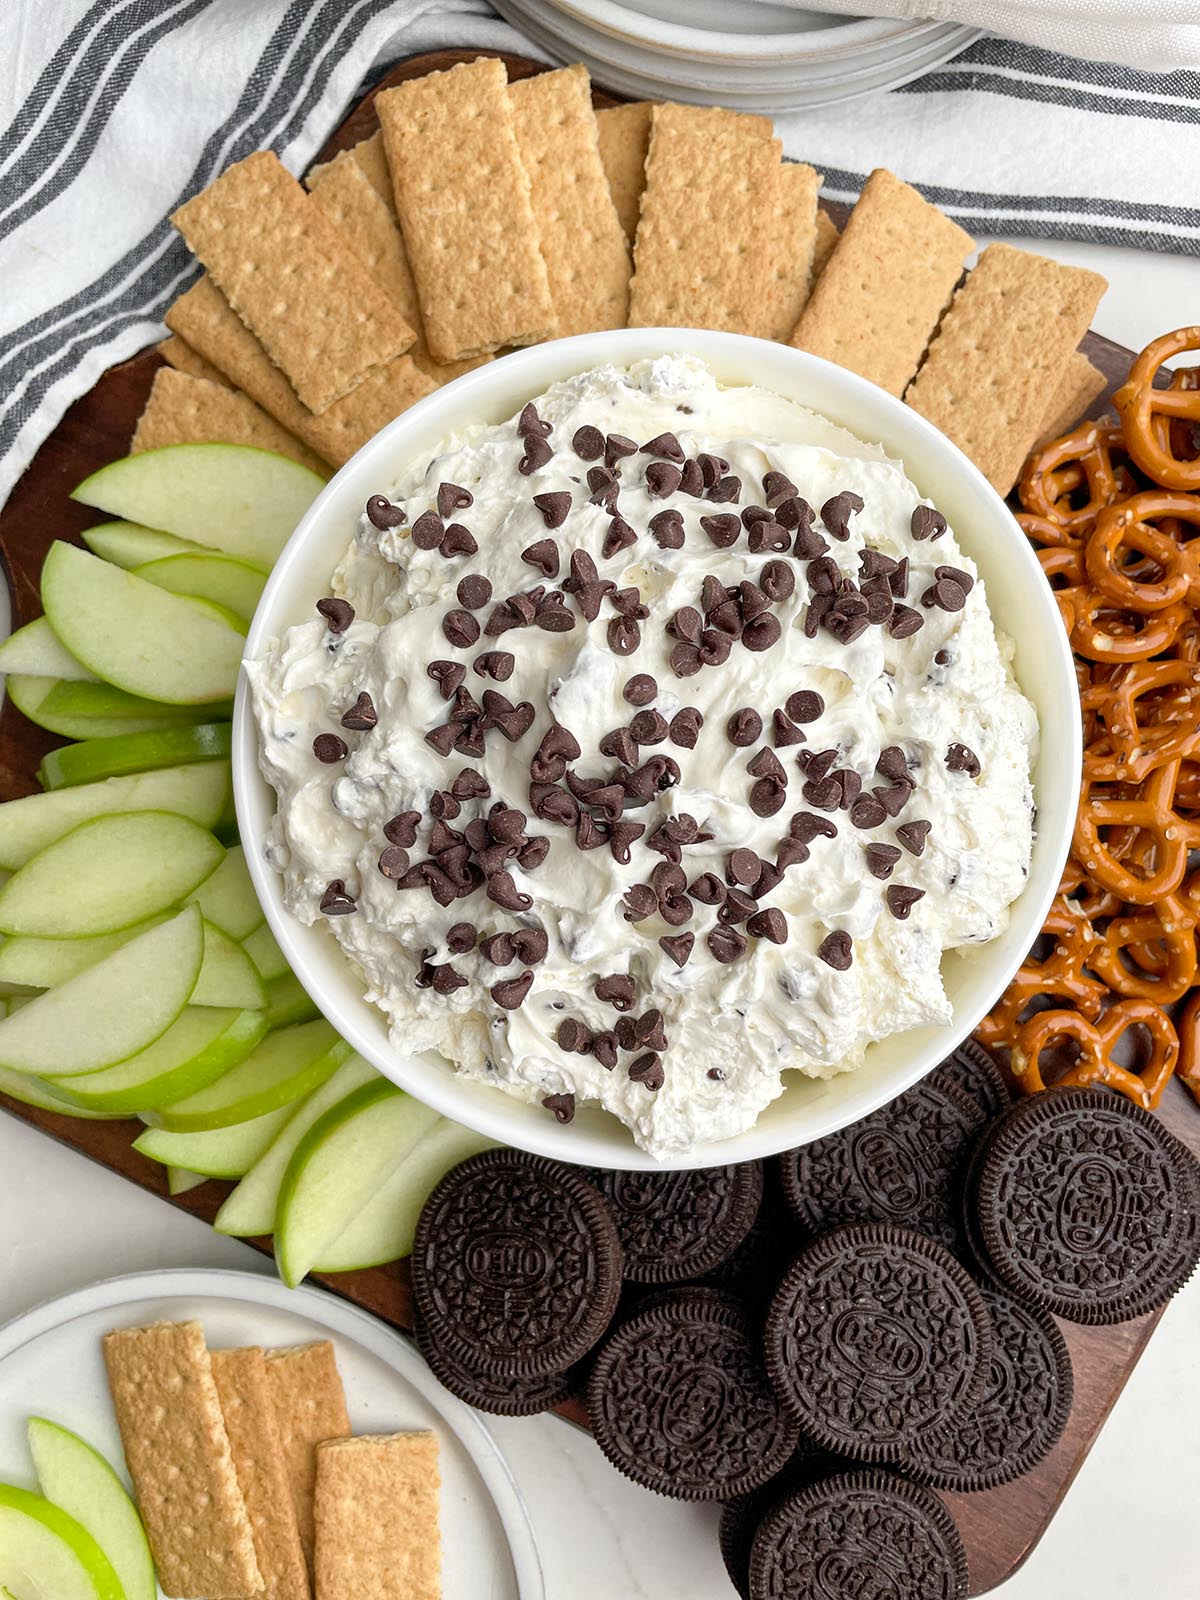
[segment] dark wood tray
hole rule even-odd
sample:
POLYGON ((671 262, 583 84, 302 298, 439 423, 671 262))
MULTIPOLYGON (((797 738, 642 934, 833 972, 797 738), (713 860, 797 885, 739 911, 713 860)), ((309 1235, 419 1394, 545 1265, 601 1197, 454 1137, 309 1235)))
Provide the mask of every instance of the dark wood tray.
MULTIPOLYGON (((975 1495, 946 1495, 969 1551, 973 1594, 982 1594, 1008 1577, 1037 1545, 1159 1320, 1153 1314, 1116 1328, 1063 1327, 1075 1369, 1076 1397, 1070 1423, 1060 1444, 1037 1469, 1012 1485, 975 1495)), ((45 552, 54 538, 77 539, 81 530, 100 519, 97 513, 68 499, 70 489, 93 470, 125 453, 161 359, 150 350, 107 372, 87 395, 74 404, 37 454, 0 515, 0 555, 9 578, 15 627, 39 615, 38 581, 45 552)), ((165 1169, 137 1154, 130 1145, 142 1126, 135 1122, 88 1122, 30 1108, 0 1096, 0 1107, 190 1213, 211 1223, 231 1185, 213 1180, 172 1201, 166 1194, 165 1169)), ((0 799, 36 792, 35 770, 44 752, 62 742, 28 722, 7 702, 0 714, 0 799)), ((327 1287, 402 1329, 412 1326, 407 1264, 390 1267, 317 1279, 327 1287)), ((417 56, 394 67, 354 109, 320 155, 323 160, 372 133, 378 125, 372 101, 378 89, 473 58, 479 52, 447 51, 417 56)), ((1171 1084, 1162 1107, 1163 1120, 1200 1155, 1200 1115, 1180 1084, 1171 1084)), ((1082 348, 1114 385, 1127 373, 1132 352, 1090 332, 1082 348)), ((524 77, 545 68, 526 58, 505 56, 510 77, 524 77)), ((562 1413, 574 1422, 585 1421, 579 1405, 567 1405, 562 1413)), ((613 98, 597 93, 597 105, 614 104, 613 98)), ((258 1240, 254 1247, 269 1253, 270 1240, 258 1240)), ((829 207, 841 222, 846 208, 829 207)))

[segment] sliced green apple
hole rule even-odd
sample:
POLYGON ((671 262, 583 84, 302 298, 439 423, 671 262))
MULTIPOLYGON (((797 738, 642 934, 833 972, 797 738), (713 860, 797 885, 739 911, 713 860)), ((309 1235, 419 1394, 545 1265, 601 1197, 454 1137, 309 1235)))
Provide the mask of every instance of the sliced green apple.
POLYGON ((206 921, 204 962, 189 1004, 198 1007, 240 1007, 266 1011, 267 991, 253 963, 239 944, 220 929, 206 921))
POLYGON ((170 592, 213 602, 239 618, 247 628, 255 612, 266 581, 267 572, 250 564, 223 556, 176 555, 148 563, 135 569, 136 575, 170 592))
POLYGON ((197 1133, 181 1133, 159 1128, 148 1128, 134 1143, 133 1148, 146 1157, 163 1165, 183 1167, 208 1177, 239 1179, 258 1161, 286 1123, 295 1108, 287 1105, 241 1124, 197 1133))
MULTIPOLYGON (((244 941, 264 922, 264 915, 248 872, 243 848, 239 844, 228 849, 223 860, 213 873, 188 897, 200 907, 206 920, 236 940, 244 941)), ((253 956, 248 947, 243 945, 253 962, 253 956)), ((265 978, 277 974, 259 974, 265 978)))
POLYGON ((250 1169, 224 1203, 213 1224, 216 1231, 235 1237, 253 1237, 271 1233, 274 1229, 280 1186, 294 1151, 311 1126, 328 1111, 352 1092, 379 1076, 362 1057, 354 1054, 322 1085, 306 1098, 259 1161, 250 1169))
POLYGON ((197 908, 189 907, 168 921, 142 934, 78 976, 34 999, 0 1021, 0 1063, 15 1070, 55 1078, 107 1068, 148 1047, 176 1020, 195 986, 203 955, 203 923, 197 908))
POLYGON ((267 1013, 269 1025, 274 1030, 317 1019, 320 1015, 318 1008, 291 972, 287 972, 267 982, 267 1013))
POLYGON ((206 829, 218 827, 225 817, 231 802, 230 766, 228 762, 212 762, 165 769, 16 799, 0 804, 0 869, 14 871, 82 822, 98 816, 122 811, 161 810, 183 815, 206 829))
POLYGON ((94 676, 68 652, 52 629, 44 615, 16 630, 0 647, 0 673, 56 678, 62 680, 97 681, 94 676))
POLYGON ((49 1088, 74 1107, 129 1115, 153 1110, 194 1095, 218 1081, 247 1058, 267 1034, 262 1011, 188 1005, 164 1033, 146 1049, 116 1065, 100 1071, 55 1078, 49 1088))
POLYGON ((126 944, 132 938, 165 920, 169 913, 163 913, 125 929, 88 938, 56 939, 9 937, 0 944, 0 981, 39 989, 51 988, 68 980, 126 944))
POLYGON ((209 1181, 204 1174, 196 1173, 180 1167, 168 1166, 167 1172, 168 1193, 172 1198, 187 1193, 209 1181))
POLYGON ((127 1600, 156 1600, 157 1590, 153 1561, 140 1516, 115 1471, 103 1456, 75 1434, 57 1424, 41 1418, 31 1418, 27 1426, 28 1443, 41 1489, 45 1498, 72 1517, 100 1545, 116 1573, 127 1600))
POLYGON ((91 506, 270 568, 303 514, 325 485, 319 476, 288 458, 250 447, 220 444, 180 444, 127 457, 99 470, 73 490, 73 498, 91 506))
POLYGON ((234 691, 245 641, 242 634, 212 614, 203 603, 172 594, 85 551, 59 541, 52 545, 42 568, 41 597, 53 629, 74 656, 98 676, 129 693, 175 704, 193 705, 229 699, 234 691))
POLYGON ((290 1287, 297 1286, 371 1200, 437 1118, 437 1114, 381 1077, 353 1092, 310 1127, 293 1154, 280 1188, 275 1237, 276 1256, 281 1276, 290 1287))
POLYGON ((0 1067, 0 1093, 21 1103, 40 1109, 56 1112, 61 1115, 81 1120, 121 1120, 128 1115, 124 1112, 101 1112, 67 1104, 53 1093, 45 1081, 27 1074, 15 1072, 5 1067, 0 1067))
POLYGON ((270 1033, 240 1064, 214 1084, 196 1094, 151 1112, 146 1121, 177 1132, 205 1131, 244 1122, 285 1105, 291 1105, 325 1082, 352 1052, 325 1021, 317 1021, 270 1033))
POLYGON ((274 937, 268 924, 264 921, 256 930, 244 938, 243 947, 254 962, 260 974, 268 983, 289 973, 288 962, 274 937))
POLYGON ((173 535, 126 521, 109 521, 84 530, 81 535, 82 540, 95 554, 128 571, 151 561, 181 554, 215 553, 173 535))
MULTIPOLYGON (((153 705, 134 696, 124 696, 128 714, 106 715, 86 705, 82 713, 62 707, 61 692, 69 689, 106 691, 108 700, 123 693, 100 683, 67 683, 61 679, 13 674, 5 680, 5 689, 9 699, 25 717, 36 725, 65 738, 77 739, 114 738, 179 726, 178 708, 162 705, 153 705)), ((211 708, 205 707, 205 714, 211 716, 211 708)))
POLYGON ((96 1540, 74 1518, 41 1496, 7 1484, 0 1484, 0 1584, 19 1600, 127 1600, 119 1577, 96 1540))
POLYGON ((232 739, 228 721, 195 725, 163 727, 122 736, 89 739, 47 753, 38 770, 38 778, 44 788, 52 790, 100 781, 109 777, 134 774, 198 762, 229 759, 232 739))
POLYGON ((225 852, 210 832, 177 813, 146 811, 101 816, 81 824, 26 863, 0 889, 0 932, 37 937, 86 937, 131 926, 181 901, 217 867, 225 852))

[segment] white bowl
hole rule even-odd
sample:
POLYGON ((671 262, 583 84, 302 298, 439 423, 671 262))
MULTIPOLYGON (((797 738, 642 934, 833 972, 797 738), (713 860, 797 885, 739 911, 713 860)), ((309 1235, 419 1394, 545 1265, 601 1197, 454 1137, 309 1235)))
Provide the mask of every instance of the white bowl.
POLYGON ((763 1157, 821 1137, 860 1119, 914 1083, 966 1036, 998 997, 1036 938, 1061 876, 1075 816, 1081 758, 1080 717, 1072 658, 1049 586, 1026 539, 1007 508, 974 466, 930 424, 880 389, 814 356, 750 337, 693 330, 631 329, 592 334, 530 347, 472 372, 423 400, 387 426, 338 472, 303 518, 274 568, 250 630, 246 655, 255 660, 291 625, 309 617, 353 531, 364 501, 414 459, 430 455, 447 435, 468 423, 498 424, 554 382, 608 361, 622 365, 667 352, 688 353, 706 361, 721 382, 760 385, 820 412, 900 459, 918 488, 946 513, 963 548, 979 565, 997 624, 1014 639, 1016 677, 1040 714, 1040 755, 1034 776, 1038 828, 1029 877, 1004 934, 985 946, 946 955, 942 970, 954 1010, 951 1024, 900 1033, 871 1046, 860 1070, 822 1081, 789 1074, 786 1089, 746 1134, 658 1163, 639 1149, 620 1121, 595 1107, 582 1107, 572 1124, 560 1128, 543 1110, 459 1075, 440 1056, 407 1054, 390 1044, 383 1014, 364 1000, 362 983, 325 926, 305 927, 284 910, 279 876, 265 863, 263 846, 276 798, 259 773, 257 733, 244 677, 238 687, 233 730, 233 779, 239 825, 253 879, 273 932, 304 988, 341 1035, 386 1076, 443 1114, 507 1144, 586 1165, 615 1169, 690 1168, 763 1157))

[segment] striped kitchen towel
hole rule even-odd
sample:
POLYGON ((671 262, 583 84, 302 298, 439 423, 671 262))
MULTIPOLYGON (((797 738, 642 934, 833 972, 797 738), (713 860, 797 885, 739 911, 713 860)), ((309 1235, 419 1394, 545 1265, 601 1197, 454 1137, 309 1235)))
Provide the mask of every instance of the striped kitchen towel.
MULTIPOLYGON (((399 57, 449 44, 542 53, 477 0, 54 0, 5 0, 0 15, 0 388, 0 503, 67 407, 108 368, 163 336, 162 314, 196 269, 166 217, 236 159, 258 148, 274 148, 294 172, 304 169, 365 83, 399 57)), ((819 165, 835 198, 852 198, 870 168, 886 164, 976 231, 1101 240, 1200 255, 1200 73, 1153 76, 1123 68, 1081 64, 1031 48, 985 39, 923 81, 868 101, 779 119, 786 152, 819 165)))

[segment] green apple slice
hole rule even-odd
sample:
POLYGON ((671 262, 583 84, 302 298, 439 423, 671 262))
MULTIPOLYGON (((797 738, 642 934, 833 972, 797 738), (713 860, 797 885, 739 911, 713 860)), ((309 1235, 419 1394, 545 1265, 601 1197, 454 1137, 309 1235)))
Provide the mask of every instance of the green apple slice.
POLYGON ((0 673, 47 677, 58 679, 96 682, 95 677, 72 656, 61 643, 48 622, 44 615, 16 630, 0 647, 0 673))
POLYGON ((287 1105, 238 1125, 195 1133, 181 1133, 159 1128, 148 1128, 134 1143, 133 1148, 149 1159, 166 1166, 177 1166, 214 1178, 239 1179, 262 1157, 296 1108, 287 1105))
POLYGON ((267 982, 267 1013, 269 1025, 274 1030, 317 1019, 320 1015, 319 1009, 291 972, 287 972, 267 982))
MULTIPOLYGON (((94 702, 81 711, 64 709, 60 693, 66 689, 107 691, 108 702, 112 704, 112 696, 124 694, 100 683, 67 683, 61 679, 13 674, 5 681, 5 689, 9 699, 28 720, 50 732, 72 739, 114 738, 178 726, 181 720, 177 708, 165 705, 153 705, 134 696, 124 696, 128 714, 109 715, 100 713, 94 702)), ((204 707, 204 715, 211 717, 212 707, 204 707)))
POLYGON ((411 1255, 418 1218, 432 1190, 449 1171, 470 1156, 495 1146, 495 1142, 447 1119, 439 1118, 408 1152, 407 1156, 341 1233, 316 1260, 310 1270, 325 1273, 346 1272, 390 1263, 411 1255))
POLYGON ((145 1120, 176 1132, 205 1131, 244 1122, 285 1105, 291 1105, 325 1082, 351 1053, 351 1047, 341 1040, 329 1024, 319 1020, 269 1034, 246 1059, 217 1082, 198 1093, 152 1112, 145 1120))
POLYGON ((70 1515, 41 1496, 6 1484, 0 1484, 0 1584, 19 1600, 126 1600, 122 1584, 106 1555, 89 1532, 70 1515))
POLYGON ((274 937, 266 921, 243 940, 243 947, 254 962, 260 974, 268 983, 289 973, 288 962, 274 937))
POLYGON ((151 562, 135 569, 136 575, 170 592, 213 602, 239 618, 247 628, 254 614, 266 582, 267 572, 248 563, 221 556, 175 555, 151 562))
POLYGON ((99 470, 74 489, 72 498, 116 515, 270 568, 305 511, 324 487, 321 477, 290 459, 251 447, 221 444, 181 444, 131 455, 99 470))
POLYGON ((209 876, 224 856, 223 848, 209 831, 177 813, 149 811, 102 816, 81 824, 24 864, 0 890, 0 932, 37 937, 85 937, 129 927, 179 902, 209 876))
POLYGON ((164 1033, 146 1049, 116 1065, 97 1072, 54 1078, 50 1092, 61 1096, 73 1107, 128 1115, 153 1110, 195 1094, 220 1080, 248 1057, 266 1035, 266 1023, 261 1011, 188 1006, 164 1033))
POLYGON ((353 1092, 310 1127, 293 1154, 281 1185, 275 1235, 276 1258, 281 1276, 288 1287, 296 1287, 380 1189, 437 1119, 437 1114, 381 1077, 353 1092))
POLYGON ((0 1093, 23 1104, 79 1120, 120 1120, 126 1118, 127 1112, 102 1112, 66 1104, 53 1093, 47 1083, 35 1077, 0 1066, 0 1093))
POLYGON ((240 945, 221 930, 206 921, 204 962, 189 1004, 198 1007, 239 1007, 265 1011, 267 1004, 266 988, 252 962, 240 945))
POLYGON ((233 736, 229 722, 219 722, 189 726, 167 726, 123 736, 88 739, 47 753, 38 770, 38 778, 44 788, 51 790, 100 781, 112 776, 122 776, 210 760, 228 760, 233 736))
POLYGON ((100 1545, 116 1573, 127 1600, 156 1600, 157 1590, 153 1561, 140 1516, 114 1469, 98 1452, 71 1431, 45 1419, 31 1418, 27 1427, 28 1442, 41 1489, 45 1498, 72 1517, 100 1545))
POLYGON ((196 1173, 180 1167, 168 1166, 167 1173, 168 1194, 173 1198, 189 1192, 209 1181, 204 1174, 196 1173))
POLYGON ((182 1011, 194 987, 203 957, 203 922, 196 908, 190 906, 168 921, 140 935, 80 975, 34 999, 0 1021, 0 1064, 42 1077, 58 1077, 107 1068, 144 1049, 164 1033, 182 1011))
POLYGON ((322 1085, 306 1098, 259 1161, 250 1169, 224 1203, 213 1224, 216 1231, 233 1237, 252 1237, 268 1234, 274 1230, 280 1186, 292 1156, 300 1141, 317 1120, 349 1094, 379 1076, 362 1057, 354 1054, 322 1085))
POLYGON ((234 694, 245 637, 207 610, 203 603, 171 594, 87 552, 58 541, 52 545, 42 568, 41 589, 44 607, 55 633, 83 664, 107 682, 130 693, 174 704, 192 705, 227 699, 234 694))
MULTIPOLYGON (((239 942, 243 941, 263 923, 264 915, 249 875, 243 848, 239 844, 228 849, 223 860, 213 873, 188 898, 200 907, 206 920, 239 942)), ((253 957, 248 947, 244 947, 253 962, 253 957)), ((275 974, 259 974, 264 977, 275 974)))
POLYGON ((216 553, 170 534, 125 521, 109 521, 82 531, 81 539, 97 555, 128 571, 152 561, 180 554, 216 553))
POLYGON ((52 939, 11 937, 0 943, 0 981, 40 989, 51 988, 66 981, 122 947, 131 939, 166 920, 168 913, 164 913, 117 932, 76 939, 52 939))
POLYGON ((0 869, 15 870, 81 823, 97 816, 125 811, 160 810, 179 814, 210 830, 220 825, 229 810, 231 793, 230 767, 228 762, 211 762, 116 778, 49 793, 31 795, 0 804, 0 869))

